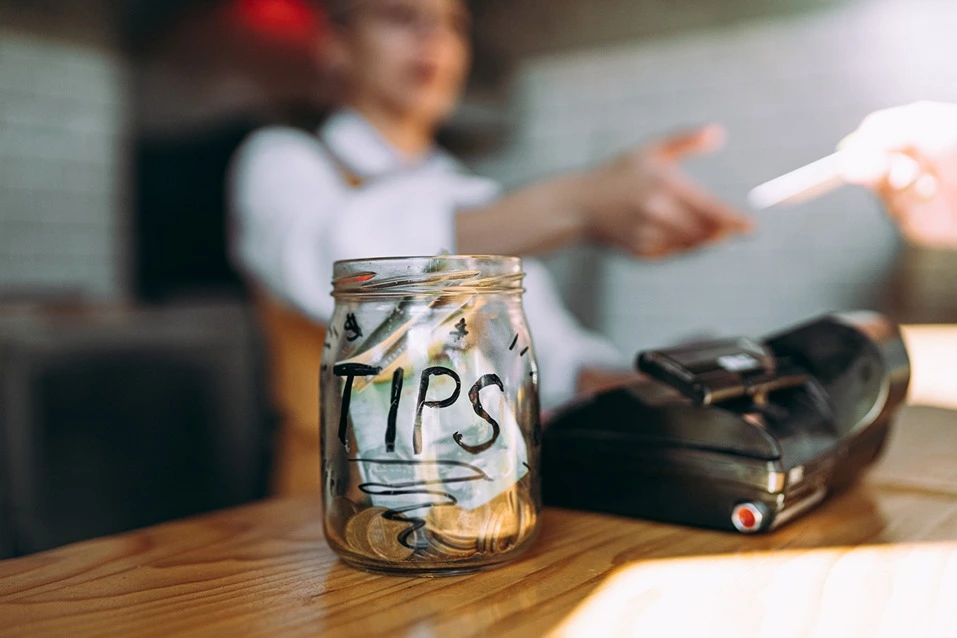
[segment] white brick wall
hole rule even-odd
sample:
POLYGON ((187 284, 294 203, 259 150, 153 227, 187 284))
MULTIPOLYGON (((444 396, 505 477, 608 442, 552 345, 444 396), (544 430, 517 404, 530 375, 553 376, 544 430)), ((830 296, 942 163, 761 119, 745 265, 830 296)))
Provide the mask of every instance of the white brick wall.
MULTIPOLYGON (((747 190, 762 181, 824 155, 871 110, 923 98, 957 101, 957 4, 951 0, 859 0, 789 18, 768 19, 608 49, 545 57, 525 62, 517 81, 515 138, 505 151, 476 165, 476 169, 513 186, 538 176, 591 163, 664 131, 713 120, 727 124, 730 144, 722 154, 691 161, 687 168, 696 179, 732 203, 744 207, 747 190)), ((596 307, 581 313, 628 352, 704 333, 761 333, 825 310, 874 306, 900 246, 895 233, 872 196, 847 187, 817 201, 794 208, 753 213, 760 226, 758 235, 687 257, 659 263, 639 263, 619 255, 603 254, 587 269, 581 251, 552 260, 552 266, 561 273, 571 304, 594 303, 596 307), (590 292, 590 276, 600 281, 590 292)))
POLYGON ((124 207, 126 114, 123 65, 118 56, 107 48, 67 43, 0 28, 0 293, 16 291, 66 290, 96 297, 112 297, 121 294, 125 285, 123 268, 126 228, 119 211, 124 207))

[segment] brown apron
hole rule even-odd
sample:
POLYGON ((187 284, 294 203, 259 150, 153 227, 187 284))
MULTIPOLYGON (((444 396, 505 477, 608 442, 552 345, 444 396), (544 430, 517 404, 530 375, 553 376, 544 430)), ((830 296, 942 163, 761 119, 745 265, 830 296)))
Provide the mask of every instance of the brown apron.
MULTIPOLYGON (((272 399, 280 414, 280 422, 277 432, 275 465, 271 483, 272 494, 282 496, 320 493, 319 398, 319 372, 325 339, 326 327, 276 299, 272 294, 260 287, 254 295, 256 309, 265 335, 269 351, 270 389, 272 399)), ((363 182, 339 162, 334 159, 345 183, 351 188, 359 187, 363 182)))

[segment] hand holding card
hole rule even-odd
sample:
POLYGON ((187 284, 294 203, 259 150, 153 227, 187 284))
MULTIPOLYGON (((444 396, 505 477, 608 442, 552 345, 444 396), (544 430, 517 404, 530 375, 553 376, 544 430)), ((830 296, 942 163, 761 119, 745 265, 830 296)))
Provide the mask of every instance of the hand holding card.
POLYGON ((957 247, 957 105, 931 102, 920 102, 873 113, 866 118, 857 130, 842 141, 837 152, 758 186, 749 193, 749 203, 756 209, 808 201, 848 183, 860 185, 871 189, 879 195, 906 238, 919 245, 957 247))

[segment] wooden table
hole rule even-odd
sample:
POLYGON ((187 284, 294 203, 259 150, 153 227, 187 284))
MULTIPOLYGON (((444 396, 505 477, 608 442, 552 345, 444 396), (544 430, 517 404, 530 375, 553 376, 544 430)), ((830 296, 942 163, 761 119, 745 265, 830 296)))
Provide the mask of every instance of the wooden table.
POLYGON ((85 635, 349 636, 542 635, 665 635, 887 636, 957 636, 957 413, 910 408, 900 424, 885 459, 860 486, 827 502, 816 512, 769 535, 750 537, 570 511, 547 510, 541 539, 525 557, 508 567, 469 576, 428 579, 378 576, 355 571, 338 561, 322 540, 318 500, 305 499, 268 502, 83 543, 0 564, 0 636, 85 635))

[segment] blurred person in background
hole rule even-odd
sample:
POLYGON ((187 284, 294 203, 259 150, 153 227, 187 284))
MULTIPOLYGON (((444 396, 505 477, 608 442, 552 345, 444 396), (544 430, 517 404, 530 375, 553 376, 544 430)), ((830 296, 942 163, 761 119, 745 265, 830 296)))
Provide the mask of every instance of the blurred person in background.
MULTIPOLYGON (((957 104, 920 102, 872 113, 841 144, 844 177, 847 181, 871 188, 879 195, 906 239, 917 246, 942 249, 957 249, 957 104)), ((901 327, 913 367, 909 394, 911 402, 957 409, 957 325, 917 325, 901 327)))
MULTIPOLYGON (((275 489, 283 494, 318 490, 318 365, 322 350, 322 329, 334 310, 329 288, 334 260, 437 253, 530 255, 579 242, 595 242, 643 258, 660 258, 685 252, 750 229, 750 221, 694 184, 678 167, 683 156, 714 151, 722 144, 723 130, 713 125, 654 141, 594 168, 547 179, 507 194, 493 181, 472 175, 434 143, 437 131, 455 107, 470 69, 470 15, 465 0, 329 0, 324 5, 335 26, 327 61, 342 85, 340 107, 314 135, 287 128, 265 128, 248 138, 234 159, 230 189, 234 228, 232 258, 258 290, 259 305, 270 344, 276 402, 284 412, 275 489)), ((607 340, 582 328, 565 307, 542 264, 527 258, 524 305, 539 359, 542 403, 548 409, 572 398, 576 391, 596 388, 629 377, 628 362, 607 340)))

